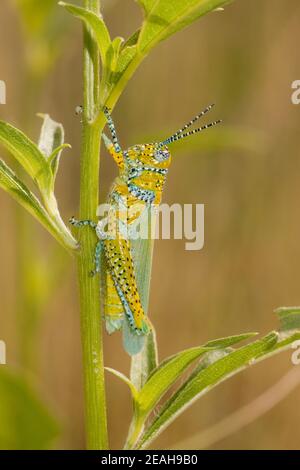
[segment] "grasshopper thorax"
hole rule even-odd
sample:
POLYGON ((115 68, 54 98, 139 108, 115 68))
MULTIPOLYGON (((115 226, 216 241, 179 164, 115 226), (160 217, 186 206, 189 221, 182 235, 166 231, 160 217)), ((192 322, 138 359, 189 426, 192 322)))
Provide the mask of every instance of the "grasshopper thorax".
POLYGON ((150 144, 142 144, 131 147, 123 153, 125 158, 124 177, 130 193, 134 196, 143 201, 149 203, 159 203, 171 160, 171 157, 167 145, 152 143, 150 144))

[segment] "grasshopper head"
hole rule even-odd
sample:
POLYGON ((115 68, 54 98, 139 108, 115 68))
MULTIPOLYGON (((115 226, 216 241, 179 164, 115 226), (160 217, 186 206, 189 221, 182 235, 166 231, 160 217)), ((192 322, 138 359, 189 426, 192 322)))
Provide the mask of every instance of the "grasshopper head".
POLYGON ((171 162, 171 156, 169 150, 167 146, 159 143, 151 143, 149 144, 142 144, 131 147, 126 152, 129 163, 133 166, 148 166, 153 168, 164 169, 168 168, 171 162))

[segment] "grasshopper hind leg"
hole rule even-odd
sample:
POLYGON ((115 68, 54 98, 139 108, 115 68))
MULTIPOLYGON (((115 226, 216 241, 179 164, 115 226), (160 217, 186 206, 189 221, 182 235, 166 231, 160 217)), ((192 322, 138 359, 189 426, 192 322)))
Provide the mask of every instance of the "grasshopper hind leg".
POLYGON ((146 335, 150 333, 151 327, 149 320, 147 318, 142 305, 138 290, 130 248, 128 240, 120 238, 116 240, 104 240, 106 262, 124 311, 123 332, 123 341, 125 349, 131 356, 141 351, 144 344, 146 335))
POLYGON ((124 348, 128 354, 132 356, 138 354, 142 350, 145 343, 145 337, 148 333, 148 324, 145 329, 141 329, 137 328, 135 322, 133 314, 128 304, 127 300, 119 287, 117 287, 117 291, 122 303, 124 310, 124 318, 122 327, 123 343, 124 348))
POLYGON ((110 273, 106 261, 105 256, 103 252, 101 252, 102 263, 103 269, 101 277, 101 286, 102 312, 104 312, 104 317, 106 330, 109 335, 121 329, 123 325, 124 319, 124 309, 119 296, 116 289, 114 282, 110 273))

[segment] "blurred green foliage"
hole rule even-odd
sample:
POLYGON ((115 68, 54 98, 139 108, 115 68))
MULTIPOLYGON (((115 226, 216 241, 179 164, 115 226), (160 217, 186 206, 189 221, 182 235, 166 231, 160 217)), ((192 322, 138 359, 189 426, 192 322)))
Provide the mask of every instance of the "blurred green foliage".
POLYGON ((69 23, 61 13, 57 7, 57 0, 14 0, 20 16, 22 28, 24 33, 25 57, 27 67, 34 79, 42 79, 50 71, 62 50, 62 42, 68 28, 69 23))
POLYGON ((0 449, 11 450, 15 449, 22 450, 34 449, 35 450, 49 448, 53 443, 54 438, 56 438, 59 430, 58 425, 45 405, 40 399, 38 394, 22 374, 14 372, 2 366, 0 372, 0 449))

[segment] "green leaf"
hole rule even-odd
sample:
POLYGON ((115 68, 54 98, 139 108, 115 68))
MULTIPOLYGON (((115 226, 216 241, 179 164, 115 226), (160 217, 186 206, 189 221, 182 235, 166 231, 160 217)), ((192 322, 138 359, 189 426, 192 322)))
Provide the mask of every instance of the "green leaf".
POLYGON ((107 62, 106 67, 104 71, 103 80, 104 80, 106 85, 111 84, 113 81, 112 77, 115 72, 118 65, 118 62, 124 40, 123 38, 118 36, 112 42, 107 52, 107 62))
POLYGON ((0 161, 0 187, 8 193, 32 215, 63 245, 65 247, 73 249, 77 248, 77 242, 72 236, 64 231, 62 227, 58 226, 55 220, 52 219, 39 200, 26 186, 5 163, 1 158, 0 161))
POLYGON ((0 161, 0 187, 10 194, 17 201, 43 225, 50 231, 53 231, 54 225, 46 211, 36 196, 27 188, 25 184, 21 182, 15 174, 6 164, 1 158, 0 161))
POLYGON ((291 330, 296 329, 300 329, 300 307, 281 307, 275 310, 275 312, 280 320, 281 327, 281 331, 291 330))
POLYGON ((139 36, 141 30, 139 29, 133 33, 126 41, 123 45, 124 50, 127 47, 133 46, 137 44, 139 36))
POLYGON ((184 28, 202 16, 230 2, 232 0, 172 0, 172 3, 168 0, 139 0, 139 3, 143 6, 146 16, 138 41, 138 48, 141 53, 150 50, 156 44, 178 31, 184 28))
POLYGON ((232 352, 216 361, 186 381, 186 382, 167 402, 163 407, 159 414, 142 437, 139 443, 138 447, 142 447, 151 441, 166 427, 190 404, 197 398, 217 384, 224 380, 224 378, 231 375, 238 370, 247 365, 261 354, 268 351, 276 344, 278 337, 276 333, 271 333, 264 338, 232 352))
POLYGON ((47 409, 36 393, 23 377, 12 372, 5 366, 1 366, 0 371, 0 448, 3 450, 27 450, 31 449, 36 450, 49 448, 58 434, 58 425, 56 421, 47 409))
POLYGON ((56 177, 59 165, 60 157, 63 149, 67 147, 72 147, 68 144, 64 144, 64 129, 62 124, 55 121, 47 114, 39 114, 37 115, 43 119, 43 124, 41 130, 38 146, 39 149, 49 163, 52 171, 54 181, 56 177))
POLYGON ((112 47, 114 51, 114 69, 117 64, 118 57, 119 57, 122 46, 124 43, 124 38, 119 36, 115 37, 112 42, 112 47))
POLYGON ((111 43, 110 35, 103 18, 90 11, 83 8, 79 7, 61 1, 57 4, 64 7, 65 9, 76 17, 80 18, 92 30, 98 45, 101 57, 102 63, 105 67, 107 58, 107 53, 110 47, 111 43))
POLYGON ((193 361, 212 349, 223 349, 249 338, 257 333, 249 333, 211 341, 203 346, 188 349, 177 354, 163 362, 151 375, 139 394, 138 403, 139 413, 146 415, 152 410, 155 405, 162 397, 167 390, 173 385, 175 381, 179 379, 182 374, 193 361))
MULTIPOLYGON (((48 230, 69 250, 77 249, 78 245, 70 231, 65 225, 61 217, 53 189, 58 162, 56 152, 60 152, 60 148, 54 150, 50 156, 44 155, 35 143, 30 140, 25 134, 16 128, 5 122, 0 121, 0 142, 13 156, 37 184, 41 194, 45 208, 53 222, 51 227, 47 224, 48 230), (57 229, 53 230, 54 226, 57 229)), ((29 203, 28 194, 30 193, 31 203, 33 200, 33 196, 23 183, 2 163, 5 175, 4 186, 7 182, 8 177, 10 182, 7 187, 10 188, 10 194, 17 194, 18 200, 32 213, 37 216, 37 206, 39 203, 39 216, 40 216, 41 205, 35 197, 33 206, 29 203), (15 186, 17 184, 18 190, 14 193, 15 186)), ((45 218, 36 217, 45 225, 45 218)), ((43 136, 45 131, 42 131, 43 136)), ((52 143, 54 144, 55 138, 52 143)))
MULTIPOLYGON (((48 159, 51 166, 52 168, 55 164, 55 161, 60 158, 62 151, 63 150, 67 148, 71 149, 72 148, 71 145, 66 143, 61 145, 55 149, 54 150, 48 159)), ((57 169, 55 172, 56 173, 57 169)))
POLYGON ((219 358, 218 357, 212 358, 205 364, 201 364, 190 376, 186 381, 168 401, 164 405, 160 411, 159 415, 154 419, 137 444, 137 448, 143 448, 147 446, 186 409, 199 398, 226 379, 239 372, 247 367, 271 356, 290 347, 295 340, 300 338, 300 332, 295 331, 284 335, 276 332, 272 332, 263 338, 250 344, 230 352, 223 357, 219 358))
MULTIPOLYGON (((101 89, 102 104, 107 106, 113 109, 117 101, 129 80, 144 58, 154 46, 172 34, 190 24, 205 14, 231 1, 232 0, 175 0, 171 2, 168 0, 140 0, 139 3, 143 7, 145 14, 145 18, 141 28, 132 34, 120 50, 117 66, 115 66, 112 46, 108 49, 107 58, 107 62, 102 76, 101 89), (113 61, 113 71, 109 70, 110 65, 113 61)), ((100 110, 96 119, 101 121, 104 117, 100 110)), ((97 31, 96 25, 89 24, 96 35, 97 31)))
MULTIPOLYGON (((168 359, 158 367, 149 378, 138 397, 138 402, 135 406, 136 418, 127 444, 127 448, 145 448, 188 407, 196 400, 227 378, 249 366, 268 358, 279 352, 291 347, 294 342, 300 338, 300 307, 283 307, 276 310, 281 323, 280 332, 273 332, 262 339, 236 350, 230 347, 233 344, 231 338, 209 341, 204 347, 210 347, 210 349, 189 376, 184 383, 170 399, 166 401, 161 410, 143 432, 145 421, 144 417, 148 415, 140 411, 140 404, 143 400, 143 393, 147 394, 151 395, 152 389, 147 393, 147 384, 151 384, 151 380, 167 369, 180 354, 168 359)), ((152 412, 155 405, 155 402, 152 397, 152 412)), ((243 335, 239 338, 243 339, 243 335)))
POLYGON ((202 346, 188 349, 168 358, 159 365, 151 374, 135 400, 134 405, 134 418, 126 444, 126 448, 132 448, 137 440, 143 428, 145 421, 154 408, 157 403, 170 388, 182 375, 191 364, 194 361, 204 354, 216 349, 223 350, 229 346, 251 337, 256 333, 247 333, 249 334, 238 335, 219 339, 209 343, 211 346, 202 346))
POLYGON ((137 400, 138 392, 138 391, 134 385, 125 375, 118 371, 112 368, 106 367, 105 368, 106 370, 110 372, 117 377, 123 381, 129 388, 131 392, 132 396, 135 402, 137 400))
MULTIPOLYGON (((157 2, 157 0, 136 0, 142 7, 144 10, 146 16, 148 15, 153 8, 157 2)), ((223 11, 223 8, 218 8, 213 9, 213 11, 223 11)))
POLYGON ((210 342, 205 343, 204 347, 208 348, 219 349, 224 349, 246 340, 255 336, 259 333, 256 332, 249 332, 251 333, 246 333, 238 335, 235 335, 218 339, 209 341, 210 342))
POLYGON ((146 16, 148 15, 151 9, 157 1, 158 0, 137 0, 137 4, 138 2, 142 7, 146 16))
POLYGON ((0 141, 5 148, 11 153, 34 181, 36 181, 40 189, 43 190, 49 187, 51 183, 52 175, 50 167, 46 159, 35 143, 30 140, 22 131, 3 121, 0 121, 0 141))
POLYGON ((153 371, 157 368, 158 364, 158 358, 157 347, 156 334, 154 329, 152 326, 152 331, 147 337, 145 341, 145 345, 143 349, 140 353, 133 356, 131 362, 130 378, 132 382, 139 391, 142 388, 153 371))
MULTIPOLYGON (((117 62, 112 72, 109 77, 108 89, 113 89, 111 88, 116 87, 120 80, 126 76, 126 73, 129 67, 132 66, 134 59, 137 59, 137 45, 129 46, 121 49, 117 62)), ((129 74, 130 77, 132 72, 133 74, 134 69, 129 74)), ((140 61, 137 61, 137 65, 138 63, 140 61)))

